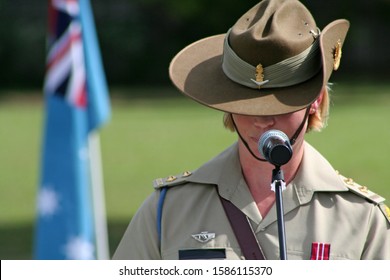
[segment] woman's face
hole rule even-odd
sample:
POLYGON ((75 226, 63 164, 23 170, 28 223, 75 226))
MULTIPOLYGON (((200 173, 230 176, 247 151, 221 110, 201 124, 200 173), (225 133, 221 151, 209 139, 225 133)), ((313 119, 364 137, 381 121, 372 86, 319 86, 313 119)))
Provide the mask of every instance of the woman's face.
MULTIPOLYGON (((272 116, 249 116, 233 114, 232 116, 236 125, 236 127, 239 132, 241 136, 247 143, 252 151, 256 156, 261 157, 258 148, 258 141, 262 134, 269 130, 274 129, 279 130, 285 133, 290 139, 295 133, 301 124, 305 116, 306 109, 304 109, 299 111, 292 113, 282 115, 272 116)), ((304 135, 306 130, 307 122, 303 128, 296 141, 293 147, 294 150, 299 149, 302 147, 304 135)), ((239 139, 240 143, 243 140, 239 139)), ((239 145, 242 147, 245 145, 239 145)))

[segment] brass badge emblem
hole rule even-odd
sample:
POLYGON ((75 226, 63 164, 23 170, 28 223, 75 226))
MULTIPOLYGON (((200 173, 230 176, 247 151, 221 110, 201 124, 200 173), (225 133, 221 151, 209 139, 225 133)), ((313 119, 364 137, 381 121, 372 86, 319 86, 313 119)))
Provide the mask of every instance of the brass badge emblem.
POLYGON ((182 175, 182 177, 187 177, 193 174, 189 171, 185 171, 182 175))
POLYGON ((385 206, 385 211, 388 218, 390 218, 390 208, 387 206, 385 206))
POLYGON ((333 68, 335 71, 339 69, 342 53, 342 48, 340 39, 339 38, 335 47, 333 56, 334 58, 333 68))
POLYGON ((257 83, 258 82, 262 82, 264 80, 264 76, 263 72, 264 70, 262 65, 260 64, 259 63, 256 67, 256 75, 255 75, 257 83))
POLYGON ((380 208, 385 216, 385 217, 390 224, 390 209, 387 205, 383 204, 380 204, 380 208))
POLYGON ((354 185, 354 182, 352 178, 345 178, 344 181, 347 185, 354 185))
POLYGON ((175 176, 169 176, 166 180, 166 182, 171 182, 177 179, 175 176))
MULTIPOLYGON (((264 71, 263 66, 260 64, 259 63, 256 67, 256 75, 255 73, 256 82, 263 82, 264 80, 264 73, 263 73, 264 71)), ((258 83, 259 87, 260 89, 260 86, 258 83)))
POLYGON ((368 188, 365 186, 361 186, 360 185, 359 190, 364 193, 368 193, 368 188))

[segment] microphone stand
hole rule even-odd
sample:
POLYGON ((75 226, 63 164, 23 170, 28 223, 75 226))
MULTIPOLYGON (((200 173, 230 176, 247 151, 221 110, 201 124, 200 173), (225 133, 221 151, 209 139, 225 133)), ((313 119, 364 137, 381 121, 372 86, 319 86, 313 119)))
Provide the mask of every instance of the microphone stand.
POLYGON ((287 260, 286 239, 285 231, 284 216, 283 206, 282 191, 286 188, 285 184, 283 171, 280 168, 280 166, 275 165, 275 168, 272 172, 272 179, 271 188, 275 191, 277 212, 278 232, 279 240, 280 260, 287 260))

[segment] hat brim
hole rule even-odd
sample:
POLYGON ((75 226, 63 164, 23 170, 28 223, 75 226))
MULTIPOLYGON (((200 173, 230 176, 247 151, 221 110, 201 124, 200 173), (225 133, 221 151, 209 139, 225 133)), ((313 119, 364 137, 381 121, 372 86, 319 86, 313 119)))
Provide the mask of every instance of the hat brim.
POLYGON ((171 80, 180 91, 189 97, 202 104, 221 111, 237 114, 248 115, 276 115, 294 112, 309 106, 318 96, 330 77, 333 70, 334 52, 335 46, 339 40, 343 45, 349 26, 349 22, 345 20, 337 20, 326 26, 320 36, 321 57, 323 66, 321 71, 308 81, 292 86, 280 88, 270 88, 252 89, 233 82, 224 73, 221 66, 222 62, 223 42, 226 34, 217 35, 200 40, 188 46, 178 53, 171 62, 169 72, 171 80))

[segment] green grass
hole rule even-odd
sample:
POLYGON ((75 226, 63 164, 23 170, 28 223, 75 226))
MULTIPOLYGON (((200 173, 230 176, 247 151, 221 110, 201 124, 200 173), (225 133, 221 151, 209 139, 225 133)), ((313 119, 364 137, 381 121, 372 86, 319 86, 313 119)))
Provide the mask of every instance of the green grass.
POLYGON ((333 100, 328 127, 322 133, 312 133, 306 138, 318 148, 328 159, 344 176, 352 178, 362 185, 366 185, 372 190, 379 193, 386 198, 390 200, 390 189, 386 186, 389 179, 390 155, 390 87, 382 85, 376 86, 364 85, 346 86, 335 86, 335 91, 333 94, 333 100))
MULTIPOLYGON (((153 179, 194 169, 237 139, 235 135, 223 129, 221 119, 222 113, 203 107, 169 90, 147 89, 127 89, 114 91, 112 120, 101 130, 101 141, 110 243, 112 252, 115 248, 133 214, 147 196, 153 191, 152 184, 153 179)), ((33 98, 17 93, 11 92, 0 100, 0 154, 2 158, 0 162, 0 259, 31 259, 31 251, 35 210, 35 195, 38 188, 42 125, 44 117, 42 99, 38 96, 33 98)), ((390 85, 361 84, 354 86, 334 86, 333 103, 328 127, 322 133, 310 133, 307 137, 308 141, 318 148, 343 175, 352 178, 390 200, 390 190, 387 186, 390 149, 390 85)))

